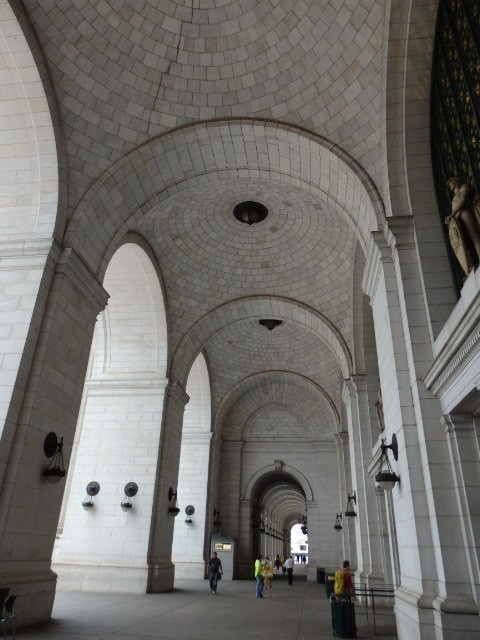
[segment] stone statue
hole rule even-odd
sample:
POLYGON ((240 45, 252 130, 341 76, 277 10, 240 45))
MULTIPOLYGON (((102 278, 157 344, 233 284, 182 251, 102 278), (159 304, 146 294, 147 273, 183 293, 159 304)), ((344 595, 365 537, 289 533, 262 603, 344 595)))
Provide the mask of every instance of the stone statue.
POLYGON ((377 400, 375 404, 380 431, 383 432, 385 428, 384 416, 383 407, 383 401, 381 389, 379 382, 379 387, 378 391, 377 400))
POLYGON ((451 177, 448 181, 448 185, 454 194, 452 202, 452 214, 445 218, 445 222, 449 227, 449 238, 456 257, 464 271, 467 275, 479 265, 480 261, 480 197, 470 184, 462 184, 458 177, 451 177))

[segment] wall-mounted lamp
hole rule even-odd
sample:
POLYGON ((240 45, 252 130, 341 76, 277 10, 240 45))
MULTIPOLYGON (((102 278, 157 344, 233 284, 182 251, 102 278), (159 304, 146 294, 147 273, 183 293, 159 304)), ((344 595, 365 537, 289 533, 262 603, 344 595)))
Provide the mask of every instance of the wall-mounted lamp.
POLYGON ((130 482, 125 485, 124 490, 125 496, 121 503, 121 508, 125 510, 127 509, 131 509, 133 505, 132 504, 131 498, 137 494, 138 490, 138 485, 134 482, 130 482))
POLYGON ((174 488, 170 487, 169 489, 168 496, 169 504, 168 509, 168 513, 176 517, 180 511, 180 510, 177 504, 177 492, 172 489, 174 488))
POLYGON ((88 509, 94 506, 93 497, 97 495, 100 491, 100 487, 99 482, 93 481, 87 484, 86 491, 86 496, 82 503, 83 508, 87 510, 88 509))
POLYGON ((393 454, 394 460, 398 461, 398 442, 395 434, 393 434, 391 445, 386 445, 384 440, 382 438, 380 464, 378 473, 375 476, 375 480, 379 488, 383 490, 391 491, 395 485, 399 478, 393 471, 389 462, 387 450, 391 449, 393 454))
POLYGON ((220 519, 220 511, 214 508, 213 514, 214 516, 214 521, 213 523, 215 527, 221 526, 222 523, 220 519))
POLYGON ((307 519, 304 515, 303 518, 303 523, 301 527, 301 532, 302 530, 303 535, 307 535, 308 531, 307 524, 307 519))
POLYGON ((53 484, 57 483, 65 476, 66 472, 64 467, 63 452, 63 436, 59 441, 56 434, 53 431, 47 434, 44 440, 44 452, 46 457, 52 459, 47 469, 45 470, 43 475, 46 477, 47 481, 53 484))
POLYGON ((336 515, 336 519, 334 527, 335 530, 340 531, 342 530, 342 515, 341 513, 337 513, 336 515))
POLYGON ((358 515, 355 511, 354 504, 356 505, 356 492, 353 492, 353 494, 348 493, 347 501, 347 505, 346 510, 344 514, 347 517, 355 517, 358 515))
POLYGON ((185 508, 185 512, 187 516, 186 520, 185 518, 185 523, 189 525, 190 524, 193 522, 191 516, 195 513, 195 509, 193 505, 189 505, 185 508))

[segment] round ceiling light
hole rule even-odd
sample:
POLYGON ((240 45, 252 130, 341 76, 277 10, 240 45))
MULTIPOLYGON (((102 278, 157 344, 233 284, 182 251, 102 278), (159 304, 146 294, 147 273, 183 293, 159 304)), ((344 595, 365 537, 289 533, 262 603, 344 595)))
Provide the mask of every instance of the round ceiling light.
POLYGON ((245 201, 235 206, 233 212, 235 217, 241 222, 250 225, 263 221, 268 216, 268 211, 266 207, 260 203, 252 201, 245 201))

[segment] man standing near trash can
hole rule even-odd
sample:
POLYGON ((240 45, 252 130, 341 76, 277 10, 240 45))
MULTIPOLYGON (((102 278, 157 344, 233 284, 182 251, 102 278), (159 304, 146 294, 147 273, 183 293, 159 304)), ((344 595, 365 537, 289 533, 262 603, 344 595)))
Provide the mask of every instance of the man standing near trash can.
POLYGON ((353 585, 350 573, 350 564, 348 560, 344 560, 342 564, 342 570, 337 572, 335 575, 334 593, 338 595, 353 595, 354 592, 353 585))
POLYGON ((288 579, 288 585, 292 585, 293 581, 293 572, 294 562, 291 556, 286 559, 284 567, 285 565, 287 573, 288 579))
POLYGON ((332 625, 334 636, 346 638, 357 638, 356 630, 355 611, 352 597, 353 591, 353 585, 350 573, 350 565, 348 559, 342 562, 342 569, 336 572, 335 576, 334 593, 330 596, 331 603, 332 625))

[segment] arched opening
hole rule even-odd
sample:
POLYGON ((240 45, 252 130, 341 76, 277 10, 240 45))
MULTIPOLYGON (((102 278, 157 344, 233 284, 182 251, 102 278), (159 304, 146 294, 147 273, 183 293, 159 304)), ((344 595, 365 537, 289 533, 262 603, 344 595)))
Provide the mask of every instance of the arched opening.
POLYGON ((63 589, 105 591, 146 592, 147 557, 166 380, 167 354, 167 329, 163 297, 156 270, 146 252, 138 244, 128 243, 123 245, 114 255, 105 275, 104 286, 111 296, 107 308, 99 315, 94 335, 59 528, 59 534, 54 555, 54 566, 59 576, 59 584, 63 589), (98 482, 99 492, 88 501, 87 484, 98 482), (139 491, 127 487, 128 483, 135 483, 139 491))
POLYGON ((289 474, 277 469, 264 475, 256 483, 251 500, 251 523, 252 529, 251 546, 251 554, 252 558, 260 554, 266 558, 274 559, 278 555, 285 557, 291 556, 293 540, 291 536, 293 523, 304 525, 307 521, 307 503, 305 494, 303 489, 297 480, 289 474))
POLYGON ((206 360, 203 354, 199 354, 191 368, 188 378, 186 390, 189 398, 184 414, 177 493, 180 513, 175 521, 172 551, 172 560, 175 565, 175 578, 196 578, 203 579, 205 536, 206 524, 211 515, 207 510, 207 493, 211 435, 211 401, 210 382, 206 360))

